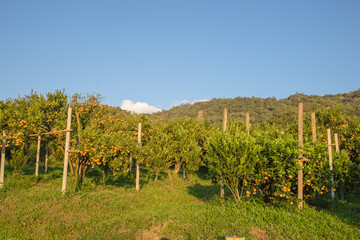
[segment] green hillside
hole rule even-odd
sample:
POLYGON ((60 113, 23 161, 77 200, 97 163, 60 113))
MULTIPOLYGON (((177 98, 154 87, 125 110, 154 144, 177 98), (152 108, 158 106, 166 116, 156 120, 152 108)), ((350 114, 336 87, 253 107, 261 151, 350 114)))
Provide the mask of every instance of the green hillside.
POLYGON ((153 114, 154 117, 167 121, 167 120, 184 117, 198 118, 199 111, 202 111, 203 118, 211 122, 221 122, 223 109, 228 108, 230 119, 245 119, 245 113, 250 112, 250 119, 252 123, 263 123, 265 122, 276 123, 280 121, 284 122, 295 121, 297 117, 297 103, 304 102, 304 112, 317 111, 330 107, 340 109, 344 116, 351 119, 360 117, 360 89, 349 93, 322 96, 312 95, 308 95, 297 93, 284 99, 269 98, 247 97, 237 97, 233 99, 229 98, 215 98, 205 102, 197 102, 193 104, 184 104, 172 108, 168 110, 153 114))

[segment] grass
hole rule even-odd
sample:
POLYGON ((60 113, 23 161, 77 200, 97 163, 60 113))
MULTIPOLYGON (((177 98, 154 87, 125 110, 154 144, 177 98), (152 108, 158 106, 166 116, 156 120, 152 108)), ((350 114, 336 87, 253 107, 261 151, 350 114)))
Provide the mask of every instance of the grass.
POLYGON ((321 210, 307 205, 300 211, 293 207, 274 207, 263 203, 256 198, 246 199, 238 203, 229 198, 223 200, 219 198, 219 187, 214 185, 208 180, 194 176, 189 180, 175 178, 170 182, 164 175, 160 181, 153 183, 153 173, 144 171, 142 175, 141 190, 138 194, 134 187, 135 176, 130 174, 112 176, 108 178, 106 187, 101 186, 101 175, 95 172, 87 178, 81 191, 76 191, 75 181, 68 180, 68 192, 64 197, 61 193, 62 171, 61 167, 51 167, 47 175, 42 174, 37 178, 33 176, 34 171, 33 167, 26 167, 21 175, 13 174, 6 169, 5 185, 0 191, 0 239, 156 239, 160 240, 173 239, 222 239, 226 236, 242 236, 248 239, 359 239, 360 233, 360 205, 359 198, 354 196, 342 201, 335 201, 323 200, 321 210))

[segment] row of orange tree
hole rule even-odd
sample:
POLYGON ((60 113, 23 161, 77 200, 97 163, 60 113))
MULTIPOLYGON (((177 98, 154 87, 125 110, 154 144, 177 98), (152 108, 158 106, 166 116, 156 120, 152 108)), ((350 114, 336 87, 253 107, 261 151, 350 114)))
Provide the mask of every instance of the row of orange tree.
MULTIPOLYGON (((34 137, 29 137, 30 134, 41 133, 63 129, 66 117, 65 112, 68 103, 66 94, 62 91, 55 91, 54 93, 40 94, 33 92, 29 95, 15 99, 10 99, 0 102, 0 126, 6 135, 7 141, 7 153, 10 165, 18 173, 24 165, 29 161, 35 161, 36 151, 36 141, 34 137)), ((45 145, 50 142, 50 148, 55 149, 62 149, 64 152, 64 146, 63 141, 60 141, 61 136, 55 135, 48 135, 42 137, 42 145, 41 149, 45 150, 45 145)), ((54 157, 56 157, 56 153, 54 153, 54 157)))
MULTIPOLYGON (((35 93, 27 96, 0 102, 0 125, 7 135, 14 138, 8 139, 8 158, 15 171, 19 171, 26 162, 34 162, 37 141, 28 134, 48 132, 65 129, 67 108, 71 105, 73 113, 71 148, 80 152, 70 153, 70 170, 80 187, 87 173, 94 169, 101 170, 104 184, 109 173, 128 174, 130 159, 154 172, 156 181, 161 172, 167 172, 169 178, 179 173, 181 169, 185 169, 187 174, 191 174, 199 170, 200 166, 208 168, 215 177, 223 180, 232 196, 238 201, 243 197, 258 196, 268 202, 288 200, 292 204, 296 201, 298 158, 300 151, 297 140, 296 125, 290 123, 281 129, 266 125, 254 127, 250 136, 246 133, 243 122, 232 122, 226 131, 222 133, 220 126, 185 118, 164 122, 150 119, 149 116, 132 114, 113 107, 103 105, 101 96, 95 95, 83 96, 76 94, 69 98, 62 90, 43 95, 35 93), (138 122, 142 123, 142 142, 141 147, 137 144, 138 122)), ((337 109, 328 109, 317 112, 317 142, 312 142, 310 120, 305 118, 304 145, 303 154, 311 161, 304 163, 304 198, 314 198, 335 190, 338 183, 344 184, 347 190, 351 190, 359 179, 359 155, 360 131, 358 122, 345 119, 337 109), (326 129, 328 128, 339 135, 341 152, 334 154, 334 172, 329 172, 326 129), (332 175, 335 180, 335 186, 330 181, 332 175)), ((41 149, 45 149, 45 144, 49 144, 53 161, 62 161, 64 152, 64 134, 43 136, 41 149)))
MULTIPOLYGON (((231 192, 233 197, 239 202, 243 197, 257 196, 262 198, 267 202, 287 200, 292 204, 296 201, 297 185, 298 159, 300 152, 297 139, 294 135, 275 129, 260 130, 262 129, 253 130, 250 136, 240 127, 236 123, 232 123, 224 133, 219 130, 206 140, 206 145, 208 166, 220 177, 231 192)), ((326 164, 327 154, 326 152, 327 148, 326 144, 320 142, 316 143, 310 142, 306 142, 303 152, 304 156, 312 160, 304 164, 304 177, 305 199, 318 192, 322 194, 329 190, 330 171, 326 164)))

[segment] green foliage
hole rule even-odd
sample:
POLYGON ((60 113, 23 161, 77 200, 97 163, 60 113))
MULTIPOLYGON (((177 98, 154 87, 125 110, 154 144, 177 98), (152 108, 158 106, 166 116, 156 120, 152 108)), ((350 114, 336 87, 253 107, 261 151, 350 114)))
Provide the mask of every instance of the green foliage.
POLYGON ((195 120, 189 119, 184 118, 175 120, 169 122, 165 130, 169 137, 170 145, 170 154, 169 158, 173 167, 174 165, 175 174, 177 174, 182 166, 186 168, 187 171, 193 172, 197 170, 201 164, 201 157, 200 157, 202 149, 199 144, 199 140, 202 135, 203 125, 195 120))
POLYGON ((25 154, 25 151, 24 146, 19 147, 21 148, 13 148, 11 151, 11 158, 9 162, 10 163, 10 167, 16 172, 14 173, 19 173, 24 166, 27 162, 29 158, 27 154, 25 154))
POLYGON ((234 198, 239 202, 243 194, 243 190, 246 185, 246 182, 253 177, 256 165, 259 160, 259 152, 261 151, 261 147, 256 144, 256 140, 242 131, 230 125, 229 129, 235 129, 232 131, 227 130, 226 132, 217 131, 206 141, 205 146, 207 150, 207 159, 208 167, 219 176, 224 183, 230 190, 234 198))
POLYGON ((172 152, 170 139, 172 138, 167 133, 165 129, 165 125, 159 122, 153 125, 153 130, 149 133, 149 138, 146 145, 141 148, 141 154, 140 158, 143 159, 147 166, 152 168, 156 174, 156 181, 160 172, 161 171, 165 170, 171 166, 170 156, 172 152))
POLYGON ((332 176, 330 170, 328 156, 328 147, 326 143, 319 141, 315 142, 310 141, 306 142, 305 141, 303 154, 309 161, 303 163, 304 183, 304 195, 305 199, 309 198, 310 196, 314 197, 314 194, 318 193, 321 195, 330 190, 331 188, 330 180, 332 176))
MULTIPOLYGON (((0 102, 0 125, 9 138, 6 145, 11 149, 22 148, 30 164, 35 161, 36 139, 28 135, 65 129, 68 106, 73 108, 71 140, 71 149, 80 151, 70 154, 70 173, 77 178, 80 187, 86 176, 95 168, 101 171, 104 185, 110 173, 117 175, 127 174, 130 159, 155 173, 155 179, 167 170, 169 178, 172 170, 177 175, 182 168, 190 175, 198 171, 201 166, 201 171, 206 170, 208 175, 215 175, 222 179, 237 201, 244 196, 260 198, 267 202, 296 202, 297 176, 299 149, 297 141, 297 102, 304 102, 304 112, 317 111, 317 143, 312 142, 310 114, 304 114, 304 148, 302 154, 311 161, 303 162, 304 180, 304 197, 312 199, 317 195, 325 195, 332 187, 329 179, 334 177, 336 183, 343 183, 348 192, 354 190, 360 178, 360 125, 356 115, 352 115, 350 102, 359 98, 357 92, 341 95, 320 97, 297 94, 283 100, 254 98, 219 99, 210 101, 215 103, 211 111, 201 109, 210 102, 204 102, 181 106, 157 115, 140 115, 127 113, 119 108, 103 105, 101 96, 97 94, 84 96, 75 93, 68 104, 68 96, 62 91, 57 90, 53 93, 39 94, 33 91, 30 95, 0 102), (340 152, 334 155, 334 173, 330 172, 327 153, 327 136, 326 132, 328 128, 339 136, 340 152), (190 110, 189 118, 168 119, 164 117, 166 121, 159 121, 156 116, 174 111, 177 109, 184 115, 190 110), (229 124, 225 133, 221 132, 219 124, 222 119, 222 113, 224 106, 229 108, 229 119, 234 120, 229 124), (251 137, 245 133, 244 119, 246 111, 250 111, 251 137), (142 123, 141 146, 137 142, 138 123, 142 123), (195 120, 198 110, 206 116, 201 115, 199 121, 195 120)), ((65 133, 58 135, 43 135, 41 148, 44 152, 46 142, 50 147, 50 155, 53 160, 63 161, 65 133)), ((21 152, 14 152, 15 157, 21 152)))
POLYGON ((153 114, 154 118, 167 120, 186 117, 197 118, 199 111, 205 112, 204 118, 212 123, 221 123, 222 119, 222 113, 225 106, 229 111, 229 119, 241 121, 245 121, 245 113, 250 111, 250 120, 252 124, 270 123, 279 127, 285 127, 289 124, 297 121, 297 107, 299 102, 304 102, 304 112, 317 112, 327 108, 331 108, 335 106, 343 113, 346 119, 356 120, 360 118, 360 110, 359 106, 360 98, 360 89, 349 93, 320 96, 297 93, 284 99, 251 97, 237 97, 232 99, 220 98, 215 98, 208 101, 196 102, 193 104, 183 104, 172 108, 168 110, 153 114))
POLYGON ((267 203, 274 200, 289 199, 293 200, 296 187, 294 180, 296 179, 298 167, 298 163, 299 149, 297 140, 291 134, 286 134, 274 129, 268 129, 270 130, 254 132, 257 140, 257 144, 262 147, 262 151, 260 153, 260 160, 256 167, 255 177, 253 183, 255 189, 258 189, 261 195, 267 203))

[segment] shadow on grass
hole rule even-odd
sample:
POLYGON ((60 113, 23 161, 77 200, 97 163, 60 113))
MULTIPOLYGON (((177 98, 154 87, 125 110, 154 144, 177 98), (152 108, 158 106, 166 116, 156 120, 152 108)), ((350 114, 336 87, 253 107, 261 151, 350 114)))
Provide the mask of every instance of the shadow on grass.
POLYGON ((207 202, 215 198, 219 198, 220 188, 220 186, 218 185, 203 185, 196 183, 195 185, 187 187, 189 194, 190 194, 198 198, 199 200, 207 202))
MULTIPOLYGON (((39 173, 38 171, 39 176, 46 175, 44 176, 49 175, 53 176, 53 179, 62 177, 63 172, 63 168, 62 167, 54 166, 56 167, 48 166, 47 172, 45 175, 45 171, 44 166, 39 166, 39 173)), ((35 166, 29 165, 25 165, 22 169, 22 171, 21 171, 23 175, 35 175, 35 166)))
POLYGON ((334 215, 343 220, 347 224, 356 226, 360 227, 360 197, 359 199, 360 194, 359 189, 350 194, 343 200, 335 199, 333 200, 329 198, 324 198, 317 201, 308 202, 309 205, 316 207, 317 210, 321 210, 327 212, 332 215, 334 215))
MULTIPOLYGON (((126 189, 136 188, 136 172, 133 168, 133 171, 128 173, 116 173, 115 175, 111 175, 107 176, 105 183, 106 186, 110 186, 119 187, 126 189)), ((145 187, 143 186, 149 183, 149 182, 153 182, 155 178, 155 174, 153 172, 146 169, 141 169, 140 174, 140 181, 139 179, 140 188, 145 187)), ((86 177, 90 178, 92 182, 98 185, 102 185, 102 177, 103 177, 101 172, 97 170, 92 170, 94 171, 89 172, 86 177)), ((161 173, 158 178, 158 180, 164 179, 167 175, 165 173, 161 173)))

